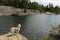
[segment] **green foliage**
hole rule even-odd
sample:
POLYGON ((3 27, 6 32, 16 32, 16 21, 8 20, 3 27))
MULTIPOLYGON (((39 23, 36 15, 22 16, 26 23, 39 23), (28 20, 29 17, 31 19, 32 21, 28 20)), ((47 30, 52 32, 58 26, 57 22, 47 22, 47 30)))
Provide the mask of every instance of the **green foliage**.
POLYGON ((47 38, 42 38, 42 40, 54 40, 50 37, 45 37, 47 38))
POLYGON ((33 34, 33 40, 36 40, 37 38, 35 34, 33 34))
POLYGON ((34 11, 37 10, 41 12, 49 12, 53 13, 58 14, 60 13, 60 9, 59 6, 57 6, 53 7, 53 4, 50 3, 49 5, 45 6, 41 5, 36 2, 30 2, 30 0, 0 0, 0 5, 13 6, 14 7, 23 8, 25 13, 27 10, 28 9, 33 9, 34 11))
POLYGON ((54 11, 53 4, 49 4, 49 11, 52 12, 54 11))
POLYGON ((35 10, 38 9, 38 5, 39 6, 37 2, 32 2, 31 4, 31 8, 35 10))
POLYGON ((24 12, 26 12, 26 11, 29 7, 29 5, 28 0, 21 0, 20 7, 23 8, 24 8, 24 12))
POLYGON ((18 0, 0 0, 0 5, 3 5, 12 6, 16 7, 18 4, 18 0))
POLYGON ((58 31, 58 35, 60 36, 60 28, 58 31))
POLYGON ((54 29, 54 28, 53 24, 50 24, 51 28, 54 29))
POLYGON ((0 5, 5 5, 6 4, 6 0, 0 0, 0 5))
POLYGON ((57 14, 59 14, 60 13, 60 9, 59 6, 57 6, 54 8, 54 12, 57 14))
POLYGON ((21 8, 28 8, 28 1, 24 0, 21 0, 21 8))

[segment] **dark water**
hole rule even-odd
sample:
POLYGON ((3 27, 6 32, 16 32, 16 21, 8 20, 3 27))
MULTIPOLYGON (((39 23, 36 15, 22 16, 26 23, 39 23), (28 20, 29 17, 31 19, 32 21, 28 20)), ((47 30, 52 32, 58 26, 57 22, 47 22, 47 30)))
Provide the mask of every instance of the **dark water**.
POLYGON ((21 24, 23 24, 26 16, 0 16, 0 34, 4 34, 10 31, 9 30, 9 29, 14 26, 16 26, 20 23, 21 24))
POLYGON ((51 30, 51 25, 52 23, 54 27, 55 25, 55 27, 59 25, 57 24, 60 24, 60 15, 54 15, 56 14, 51 15, 43 14, 36 14, 38 15, 34 15, 24 16, 0 16, 0 34, 4 34, 8 33, 10 28, 14 26, 18 26, 16 25, 20 23, 22 24, 21 31, 20 33, 27 37, 29 40, 40 40, 42 38, 40 37, 45 37, 49 35, 49 30, 51 30))

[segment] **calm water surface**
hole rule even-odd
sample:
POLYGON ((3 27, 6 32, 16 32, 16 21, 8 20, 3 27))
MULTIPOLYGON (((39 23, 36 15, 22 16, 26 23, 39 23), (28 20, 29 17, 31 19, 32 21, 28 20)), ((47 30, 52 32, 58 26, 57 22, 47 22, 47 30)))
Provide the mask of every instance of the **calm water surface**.
POLYGON ((50 29, 51 31, 51 25, 52 23, 54 27, 55 25, 55 27, 59 25, 57 24, 60 24, 60 15, 54 15, 56 14, 51 15, 45 14, 38 14, 36 15, 23 16, 0 16, 0 34, 4 34, 8 33, 10 28, 14 26, 18 26, 16 25, 20 23, 22 24, 21 31, 20 33, 26 36, 29 40, 33 40, 34 38, 35 35, 37 38, 36 40, 39 40, 41 37, 48 36, 49 32, 50 29))

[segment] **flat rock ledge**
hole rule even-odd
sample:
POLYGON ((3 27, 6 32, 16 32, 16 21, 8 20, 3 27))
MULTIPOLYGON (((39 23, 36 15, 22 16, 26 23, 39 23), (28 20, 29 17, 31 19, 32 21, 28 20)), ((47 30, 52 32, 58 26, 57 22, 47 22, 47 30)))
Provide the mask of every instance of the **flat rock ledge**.
POLYGON ((8 6, 0 6, 0 16, 6 15, 6 16, 14 14, 23 15, 29 15, 41 13, 37 10, 35 10, 35 11, 31 9, 27 9, 26 13, 24 13, 24 9, 16 8, 8 6))
POLYGON ((29 40, 27 38, 20 34, 12 35, 12 36, 8 33, 9 34, 1 35, 0 36, 0 40, 29 40), (11 36, 8 36, 9 35, 11 36))

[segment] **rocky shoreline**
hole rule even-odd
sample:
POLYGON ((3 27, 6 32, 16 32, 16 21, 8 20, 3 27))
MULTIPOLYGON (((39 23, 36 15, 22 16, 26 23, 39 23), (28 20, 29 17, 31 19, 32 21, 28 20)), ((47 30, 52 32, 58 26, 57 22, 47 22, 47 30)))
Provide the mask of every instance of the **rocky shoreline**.
POLYGON ((24 9, 16 8, 8 6, 0 6, 0 16, 4 16, 15 15, 30 15, 37 14, 41 13, 37 10, 35 10, 35 11, 31 9, 27 9, 26 13, 24 13, 24 9))
POLYGON ((27 9, 25 14, 24 12, 24 9, 11 7, 12 6, 0 6, 0 16, 12 16, 10 15, 14 16, 18 15, 21 16, 25 15, 29 15, 42 14, 47 14, 51 15, 56 13, 45 12, 43 13, 44 12, 40 13, 40 11, 36 10, 35 11, 32 9, 27 9))
POLYGON ((9 33, 8 34, 2 35, 0 35, 0 40, 13 40, 11 39, 16 40, 28 40, 26 37, 20 34, 15 35, 11 36, 7 36, 12 34, 9 33))

